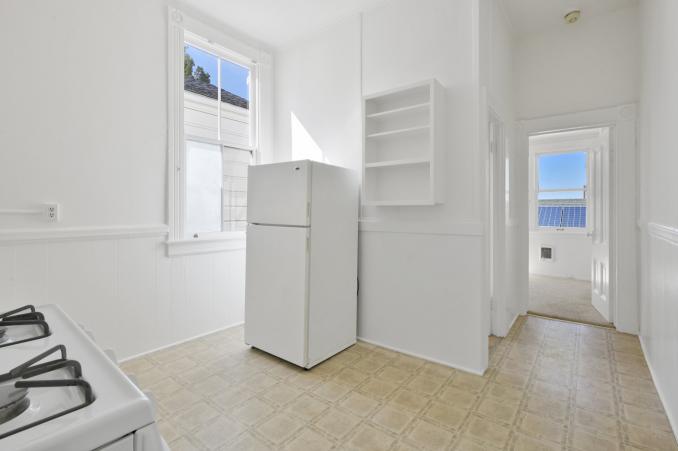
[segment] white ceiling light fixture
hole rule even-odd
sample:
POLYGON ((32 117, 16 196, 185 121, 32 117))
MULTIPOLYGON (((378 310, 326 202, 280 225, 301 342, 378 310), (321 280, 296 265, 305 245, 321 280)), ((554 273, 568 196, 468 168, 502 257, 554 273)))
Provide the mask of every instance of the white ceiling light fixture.
POLYGON ((565 13, 567 14, 564 15, 564 19, 567 24, 572 24, 576 22, 580 19, 581 14, 581 10, 577 9, 565 13))

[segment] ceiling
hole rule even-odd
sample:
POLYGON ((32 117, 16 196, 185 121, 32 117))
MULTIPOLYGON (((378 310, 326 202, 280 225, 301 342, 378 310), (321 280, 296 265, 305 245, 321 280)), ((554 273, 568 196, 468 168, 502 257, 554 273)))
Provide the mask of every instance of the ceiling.
POLYGON ((509 17, 516 34, 525 34, 551 30, 566 26, 563 17, 567 12, 577 9, 581 10, 582 14, 581 20, 586 20, 586 18, 609 13, 638 4, 636 0, 501 0, 509 17))
POLYGON ((370 9, 385 0, 184 0, 183 3, 203 14, 230 27, 242 35, 247 36, 271 48, 283 47, 353 14, 370 9))

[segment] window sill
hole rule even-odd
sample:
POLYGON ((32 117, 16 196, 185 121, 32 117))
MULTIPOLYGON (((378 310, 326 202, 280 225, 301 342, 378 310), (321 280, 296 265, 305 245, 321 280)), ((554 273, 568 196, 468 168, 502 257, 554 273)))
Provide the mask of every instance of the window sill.
POLYGON ((167 254, 169 257, 176 256, 190 255, 239 250, 245 249, 246 237, 245 232, 226 232, 194 239, 172 240, 167 241, 167 254))

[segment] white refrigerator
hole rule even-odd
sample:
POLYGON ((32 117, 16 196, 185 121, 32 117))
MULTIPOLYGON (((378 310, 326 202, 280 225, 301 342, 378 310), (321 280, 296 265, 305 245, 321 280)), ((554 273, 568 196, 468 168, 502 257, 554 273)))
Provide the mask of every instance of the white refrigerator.
POLYGON ((356 173, 350 170, 321 163, 306 160, 272 164, 250 166, 248 176, 248 215, 246 264, 245 343, 302 367, 310 368, 355 343, 357 323, 357 268, 359 191, 356 173))

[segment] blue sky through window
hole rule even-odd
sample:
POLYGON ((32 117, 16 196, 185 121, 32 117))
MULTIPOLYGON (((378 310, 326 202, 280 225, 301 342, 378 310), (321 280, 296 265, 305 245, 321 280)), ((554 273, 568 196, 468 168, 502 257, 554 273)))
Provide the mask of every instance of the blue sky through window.
MULTIPOLYGON (((539 179, 538 181, 540 190, 547 189, 583 189, 587 182, 587 153, 583 151, 558 154, 542 154, 538 156, 538 171, 539 179)), ((583 191, 575 192, 555 192, 539 193, 539 200, 550 199, 583 199, 583 191)))
MULTIPOLYGON (((249 101, 249 88, 248 84, 249 72, 247 68, 226 60, 221 60, 222 89, 226 90, 243 98, 249 101)), ((187 44, 185 52, 193 58, 195 64, 194 69, 200 66, 210 75, 210 83, 216 86, 218 78, 217 67, 218 61, 217 57, 187 44)))

